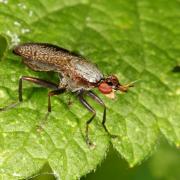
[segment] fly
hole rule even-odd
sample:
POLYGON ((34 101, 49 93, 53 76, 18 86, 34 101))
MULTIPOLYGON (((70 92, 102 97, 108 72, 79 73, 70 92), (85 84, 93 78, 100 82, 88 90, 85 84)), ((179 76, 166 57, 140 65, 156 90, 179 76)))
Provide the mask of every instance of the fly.
POLYGON ((111 75, 107 77, 104 76, 97 67, 97 66, 87 60, 81 56, 73 53, 67 50, 62 48, 55 45, 44 43, 25 43, 17 46, 13 49, 13 53, 17 55, 22 57, 24 64, 34 71, 50 71, 57 72, 60 80, 58 84, 34 77, 26 76, 22 76, 19 80, 19 102, 23 102, 22 93, 22 81, 28 81, 37 84, 43 87, 51 89, 48 94, 48 112, 51 112, 51 96, 58 95, 64 93, 65 91, 69 91, 75 93, 81 103, 86 109, 92 113, 91 118, 86 121, 85 140, 88 145, 92 145, 92 144, 89 138, 89 126, 92 121, 96 115, 96 111, 84 98, 86 95, 90 97, 102 106, 103 106, 104 110, 103 114, 102 125, 106 132, 111 136, 106 126, 106 107, 104 103, 92 90, 94 88, 98 88, 100 92, 110 98, 114 98, 114 92, 117 91, 127 92, 128 88, 133 86, 132 83, 125 85, 120 84, 117 77, 115 75, 111 75))

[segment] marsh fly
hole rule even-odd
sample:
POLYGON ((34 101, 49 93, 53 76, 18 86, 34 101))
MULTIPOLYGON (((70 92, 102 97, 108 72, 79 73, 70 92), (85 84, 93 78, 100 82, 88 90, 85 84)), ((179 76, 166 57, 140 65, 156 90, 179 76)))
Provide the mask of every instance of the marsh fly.
POLYGON ((106 107, 104 103, 92 90, 94 88, 98 88, 99 91, 110 98, 114 98, 114 92, 117 91, 127 92, 128 88, 133 86, 132 83, 125 85, 120 84, 117 77, 115 75, 111 75, 105 78, 103 75, 97 67, 97 66, 87 60, 81 56, 62 48, 55 45, 44 43, 24 43, 26 44, 19 45, 13 49, 13 53, 17 55, 22 57, 24 64, 34 71, 50 71, 57 72, 59 76, 59 83, 57 84, 48 81, 33 77, 26 76, 22 76, 19 80, 19 102, 23 102, 22 95, 22 81, 28 81, 37 84, 43 87, 51 89, 48 94, 48 112, 51 112, 51 96, 58 95, 64 93, 65 91, 69 91, 75 93, 81 103, 86 109, 92 113, 91 118, 86 121, 85 139, 87 144, 91 146, 91 142, 89 138, 89 125, 92 121, 96 115, 95 109, 83 98, 87 95, 101 105, 104 109, 102 123, 102 125, 107 133, 111 135, 108 130, 105 123, 106 121, 106 107))

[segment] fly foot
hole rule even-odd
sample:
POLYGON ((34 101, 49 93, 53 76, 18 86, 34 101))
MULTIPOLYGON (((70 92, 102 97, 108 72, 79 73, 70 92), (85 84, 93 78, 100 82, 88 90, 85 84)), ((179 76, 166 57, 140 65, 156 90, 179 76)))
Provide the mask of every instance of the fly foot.
POLYGON ((90 149, 94 149, 96 146, 96 144, 92 143, 88 137, 86 137, 86 143, 90 149))

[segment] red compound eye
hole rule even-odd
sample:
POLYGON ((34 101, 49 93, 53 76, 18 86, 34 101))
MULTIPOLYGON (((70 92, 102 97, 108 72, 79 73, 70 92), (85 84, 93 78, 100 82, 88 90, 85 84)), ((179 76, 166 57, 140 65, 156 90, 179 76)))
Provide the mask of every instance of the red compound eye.
POLYGON ((98 88, 100 92, 104 94, 108 94, 112 92, 112 87, 107 84, 108 83, 102 82, 99 86, 98 88))

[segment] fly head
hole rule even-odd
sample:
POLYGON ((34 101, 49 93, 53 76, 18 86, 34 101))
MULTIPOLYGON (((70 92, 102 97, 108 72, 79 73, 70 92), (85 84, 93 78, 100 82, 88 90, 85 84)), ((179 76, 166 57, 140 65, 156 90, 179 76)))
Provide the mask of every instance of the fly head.
POLYGON ((103 80, 102 81, 99 85, 98 87, 99 91, 108 97, 112 99, 116 96, 115 95, 114 92, 118 90, 123 92, 127 92, 129 88, 129 87, 133 87, 134 86, 133 83, 131 83, 124 85, 121 84, 118 79, 115 75, 111 75, 109 76, 103 80))

